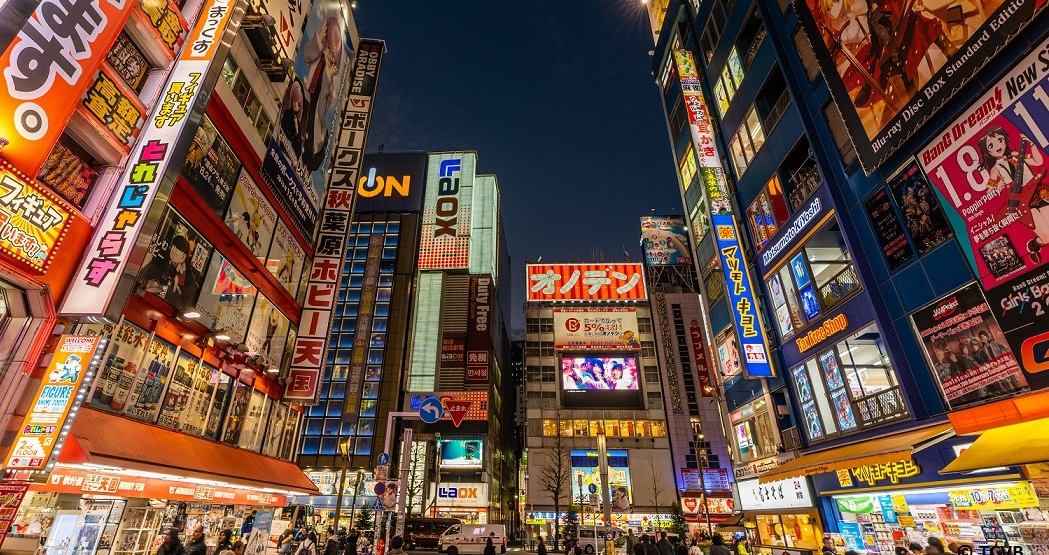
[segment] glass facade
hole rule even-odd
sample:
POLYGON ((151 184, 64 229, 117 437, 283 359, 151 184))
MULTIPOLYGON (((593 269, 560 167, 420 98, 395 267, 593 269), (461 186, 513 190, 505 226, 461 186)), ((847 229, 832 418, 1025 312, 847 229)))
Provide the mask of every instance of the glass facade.
POLYGON ((328 354, 318 404, 308 409, 301 454, 306 455, 336 455, 342 442, 347 440, 350 454, 368 456, 372 454, 376 425, 375 421, 386 346, 386 335, 392 297, 400 225, 398 221, 357 222, 351 225, 349 244, 331 332, 328 354), (353 408, 358 411, 357 423, 343 422, 351 362, 358 358, 365 363, 360 405, 353 408), (363 294, 369 244, 375 234, 383 237, 375 295, 363 294), (371 328, 356 347, 357 317, 362 307, 362 297, 373 302, 371 328))

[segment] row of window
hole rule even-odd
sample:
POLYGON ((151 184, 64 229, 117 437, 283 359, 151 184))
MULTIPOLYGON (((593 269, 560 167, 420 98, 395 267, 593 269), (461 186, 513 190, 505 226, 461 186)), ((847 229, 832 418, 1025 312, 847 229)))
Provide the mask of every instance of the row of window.
POLYGON ((272 122, 262 107, 262 103, 236 62, 232 53, 228 55, 222 67, 221 76, 232 91, 235 97, 249 119, 253 124, 261 139, 265 142, 271 130, 272 122))
POLYGON ((591 437, 603 434, 609 437, 666 437, 666 422, 661 420, 624 420, 620 419, 588 420, 565 420, 543 419, 542 424, 542 436, 547 437, 555 437, 559 434, 563 437, 591 437))

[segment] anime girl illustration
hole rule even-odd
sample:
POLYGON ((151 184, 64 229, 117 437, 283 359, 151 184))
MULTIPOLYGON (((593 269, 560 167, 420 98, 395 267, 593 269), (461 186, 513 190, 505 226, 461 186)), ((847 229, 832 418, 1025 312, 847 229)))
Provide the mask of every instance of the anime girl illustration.
POLYGON ((1011 216, 1037 234, 1025 247, 1035 265, 1042 262, 1041 248, 1049 242, 1049 185, 1043 182, 1046 174, 1042 153, 1036 148, 1031 148, 1030 140, 1021 132, 1018 149, 1014 150, 1010 144, 1006 130, 999 125, 987 129, 976 142, 983 161, 979 168, 988 172, 987 186, 1008 197, 997 215, 999 220, 1011 216))

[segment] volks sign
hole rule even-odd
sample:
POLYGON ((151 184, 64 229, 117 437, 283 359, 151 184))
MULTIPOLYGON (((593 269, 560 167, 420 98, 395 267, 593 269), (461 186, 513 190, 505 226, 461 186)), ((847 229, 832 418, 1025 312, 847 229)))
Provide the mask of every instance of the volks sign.
POLYGON ((438 487, 436 492, 437 506, 448 507, 486 507, 488 498, 488 486, 484 483, 462 483, 451 485, 442 485, 438 487))

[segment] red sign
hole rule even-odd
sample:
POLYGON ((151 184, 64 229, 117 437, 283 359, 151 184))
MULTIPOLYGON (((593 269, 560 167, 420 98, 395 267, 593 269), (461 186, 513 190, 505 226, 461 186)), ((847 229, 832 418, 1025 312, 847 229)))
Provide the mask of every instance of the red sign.
POLYGON ((683 505, 686 511, 690 513, 696 512, 698 508, 699 504, 699 500, 696 498, 683 498, 683 505))
POLYGON ((15 517, 19 507, 29 487, 29 483, 19 482, 7 482, 0 484, 0 547, 2 547, 4 541, 11 528, 11 524, 15 517))
POLYGON ((128 498, 153 498, 171 501, 210 502, 229 504, 259 505, 280 507, 286 504, 287 496, 236 488, 194 484, 190 482, 88 472, 69 468, 55 468, 46 483, 32 484, 29 489, 39 491, 76 494, 81 495, 86 493, 115 495, 128 498))
POLYGON ((453 423, 457 428, 461 423, 469 410, 472 403, 471 401, 445 401, 445 407, 453 423))
POLYGON ((700 386, 701 394, 704 397, 713 397, 714 390, 709 366, 706 355, 706 349, 703 340, 703 334, 701 324, 696 320, 689 321, 689 329, 692 352, 700 386))
POLYGON ((647 298, 641 263, 607 263, 605 264, 535 264, 527 265, 528 288, 527 299, 540 301, 557 300, 643 300, 647 298))

